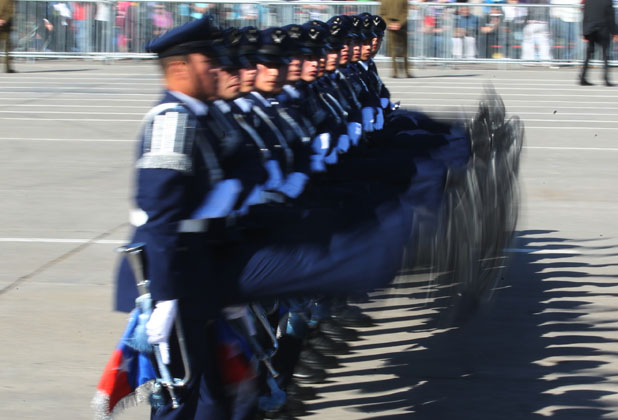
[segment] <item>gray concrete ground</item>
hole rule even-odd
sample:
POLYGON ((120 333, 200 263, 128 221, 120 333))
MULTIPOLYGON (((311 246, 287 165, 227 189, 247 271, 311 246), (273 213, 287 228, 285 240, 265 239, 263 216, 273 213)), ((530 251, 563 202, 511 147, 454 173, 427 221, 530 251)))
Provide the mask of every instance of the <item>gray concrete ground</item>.
MULTIPOLYGON (((533 419, 547 416, 562 419, 618 418, 618 186, 618 88, 576 86, 576 69, 523 68, 498 70, 471 68, 426 67, 413 79, 385 79, 394 99, 441 117, 455 110, 473 111, 485 83, 490 81, 504 98, 509 114, 521 116, 526 126, 526 142, 521 171, 523 204, 509 269, 490 301, 465 326, 442 329, 440 304, 427 291, 425 274, 402 276, 391 290, 377 292, 366 310, 381 323, 363 331, 363 338, 321 387, 322 398, 310 404, 314 419, 533 419)), ((89 405, 101 372, 124 327, 126 315, 110 311, 116 256, 113 249, 127 238, 133 155, 140 120, 159 94, 157 67, 150 63, 95 64, 86 62, 42 61, 30 64, 17 64, 18 75, 0 74, 0 256, 0 419, 91 419, 89 405)), ((120 419, 147 418, 147 406, 127 410, 120 419)), ((593 72, 591 80, 598 83, 601 77, 593 72)))

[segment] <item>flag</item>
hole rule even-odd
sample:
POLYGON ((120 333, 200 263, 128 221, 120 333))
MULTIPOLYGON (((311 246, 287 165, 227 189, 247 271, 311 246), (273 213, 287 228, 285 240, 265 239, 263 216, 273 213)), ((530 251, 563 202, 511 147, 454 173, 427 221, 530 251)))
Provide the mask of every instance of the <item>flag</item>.
POLYGON ((235 330, 230 326, 226 320, 220 319, 216 324, 217 338, 216 353, 221 376, 223 381, 226 386, 237 386, 241 383, 254 379, 256 377, 255 366, 256 361, 253 353, 245 339, 235 330))
POLYGON ((100 420, 111 419, 113 415, 122 409, 139 403, 147 399, 152 391, 156 376, 154 368, 147 355, 136 350, 129 345, 137 327, 140 310, 136 309, 131 312, 129 321, 121 340, 114 351, 107 364, 100 379, 95 396, 92 402, 92 406, 95 411, 95 419, 100 420))

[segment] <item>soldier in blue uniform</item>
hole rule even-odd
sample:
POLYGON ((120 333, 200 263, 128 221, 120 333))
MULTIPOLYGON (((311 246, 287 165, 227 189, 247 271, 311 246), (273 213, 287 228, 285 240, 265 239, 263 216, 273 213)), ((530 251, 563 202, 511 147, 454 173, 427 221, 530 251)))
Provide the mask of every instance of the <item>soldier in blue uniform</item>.
MULTIPOLYGON (((208 323, 223 305, 273 298, 296 298, 311 303, 305 296, 346 296, 351 288, 361 291, 387 284, 396 275, 411 229, 413 204, 418 191, 409 189, 419 151, 395 129, 396 140, 375 134, 366 138, 366 148, 353 150, 361 131, 376 133, 382 89, 371 64, 371 45, 377 36, 373 19, 337 17, 327 25, 314 21, 300 27, 229 30, 223 35, 204 18, 167 33, 149 46, 159 55, 166 79, 165 97, 147 116, 138 153, 136 191, 137 210, 133 212, 134 241, 146 242, 146 268, 156 306, 149 327, 151 342, 165 346, 172 332, 170 319, 178 312, 186 327, 194 378, 180 397, 181 407, 173 411, 168 404, 153 410, 153 418, 225 418, 229 413, 220 389, 212 351, 212 335, 208 323), (291 57, 303 56, 299 82, 287 77, 291 57), (324 58, 324 75, 318 79, 320 59, 324 58), (299 34, 291 45, 290 34, 299 34), (347 63, 352 49, 353 64, 347 63)), ((131 310, 136 294, 134 281, 124 261, 118 277, 117 309, 131 310)), ((333 309, 334 320, 349 325, 366 325, 367 320, 341 299, 333 309)), ((290 375, 301 347, 297 347, 284 364, 290 375)), ((171 369, 177 369, 176 349, 171 348, 171 369)), ((431 139, 422 145, 427 148, 442 144, 431 139)))
POLYGON ((256 47, 259 43, 259 30, 251 25, 240 29, 241 35, 240 44, 237 51, 242 65, 239 70, 240 78, 239 94, 248 94, 253 90, 255 81, 256 71, 256 59, 255 55, 256 47))
POLYGON ((394 107, 390 101, 390 93, 386 86, 382 81, 378 73, 377 67, 373 59, 380 49, 381 48, 386 28, 386 23, 379 15, 370 16, 373 26, 373 31, 376 36, 373 39, 372 45, 371 58, 369 61, 369 71, 378 79, 380 102, 381 107, 386 114, 394 107))
MULTIPOLYGON (((389 284, 400 268, 404 248, 414 233, 413 220, 419 208, 436 215, 443 204, 445 179, 450 168, 466 166, 470 153, 468 135, 462 127, 438 122, 419 112, 396 110, 372 60, 379 48, 386 25, 378 15, 335 16, 327 24, 317 21, 260 31, 252 27, 219 31, 206 17, 173 30, 152 42, 147 49, 159 55, 165 81, 164 96, 145 118, 137 154, 133 242, 146 242, 146 272, 155 308, 146 327, 150 344, 157 344, 174 376, 183 376, 179 349, 175 346, 173 320, 178 315, 184 326, 193 379, 178 394, 179 408, 173 409, 170 400, 152 407, 153 419, 252 419, 257 393, 226 395, 213 350, 217 340, 212 323, 225 306, 278 298, 289 314, 280 321, 283 334, 274 364, 281 373, 279 385, 291 394, 305 395, 291 379, 320 382, 337 360, 324 356, 347 351, 346 341, 356 338, 350 327, 371 325, 371 319, 346 302, 350 291, 366 291, 389 284)), ((118 276, 115 308, 125 311, 133 309, 137 290, 126 260, 122 262, 118 276)), ((280 417, 301 412, 303 407, 288 403, 280 417)), ((228 320, 238 315, 226 310, 228 320)))
MULTIPOLYGON (((209 321, 217 315, 219 309, 218 296, 212 290, 220 290, 224 285, 214 283, 212 255, 206 236, 200 233, 182 233, 182 221, 189 218, 202 204, 222 177, 216 151, 220 144, 203 120, 209 112, 207 102, 217 96, 217 69, 226 60, 217 47, 219 32, 206 17, 173 30, 149 43, 148 50, 158 54, 164 76, 165 91, 161 100, 146 116, 141 133, 136 164, 135 199, 136 209, 132 211, 131 222, 135 228, 132 241, 147 243, 145 269, 155 307, 147 327, 148 339, 151 344, 159 344, 163 356, 174 376, 182 377, 178 350, 173 346, 167 351, 174 318, 177 314, 183 322, 192 373, 190 381, 178 396, 180 407, 173 409, 170 400, 152 409, 151 419, 227 418, 214 362, 209 321)), ((126 260, 123 260, 117 277, 116 310, 131 311, 137 294, 135 282, 126 260)))

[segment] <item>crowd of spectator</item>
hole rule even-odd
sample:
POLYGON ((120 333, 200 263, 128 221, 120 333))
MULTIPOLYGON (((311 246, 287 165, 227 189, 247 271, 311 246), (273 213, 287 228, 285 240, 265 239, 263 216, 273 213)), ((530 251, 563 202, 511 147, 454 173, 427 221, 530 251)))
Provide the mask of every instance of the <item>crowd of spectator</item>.
MULTIPOLYGON (((169 3, 102 0, 91 2, 21 1, 17 0, 17 28, 13 45, 15 50, 32 51, 78 52, 141 52, 145 42, 175 26, 209 13, 222 23, 236 26, 251 25, 275 25, 315 18, 324 20, 333 15, 342 13, 355 14, 360 12, 358 3, 348 6, 331 6, 328 1, 316 1, 314 5, 269 5, 267 0, 257 3, 169 3)), ((548 61, 553 59, 569 61, 582 59, 584 41, 581 35, 581 0, 480 0, 476 2, 461 0, 433 0, 431 4, 411 3, 408 28, 409 57, 430 57, 451 59, 504 58, 548 61)))
POLYGON ((416 33, 421 35, 422 45, 417 44, 416 55, 444 58, 505 58, 548 61, 552 59, 571 60, 579 58, 581 41, 581 0, 524 0, 486 1, 482 4, 445 0, 436 0, 444 5, 434 5, 426 7, 419 7, 413 15, 416 25, 416 33), (554 7, 543 7, 551 4, 554 7))

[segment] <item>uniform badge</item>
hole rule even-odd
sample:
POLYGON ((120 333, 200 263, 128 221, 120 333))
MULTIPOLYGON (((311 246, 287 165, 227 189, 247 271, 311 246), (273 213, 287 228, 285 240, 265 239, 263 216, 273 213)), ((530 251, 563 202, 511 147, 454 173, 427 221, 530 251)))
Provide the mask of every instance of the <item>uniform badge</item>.
POLYGON ((272 33, 272 39, 275 44, 281 44, 285 38, 286 36, 285 32, 281 30, 277 30, 272 33))
POLYGON ((145 122, 143 153, 136 163, 137 168, 150 169, 170 169, 190 173, 192 169, 192 162, 189 156, 192 147, 194 131, 193 124, 189 124, 189 114, 181 107, 174 103, 167 103, 155 108, 156 113, 152 112, 147 115, 145 122))

